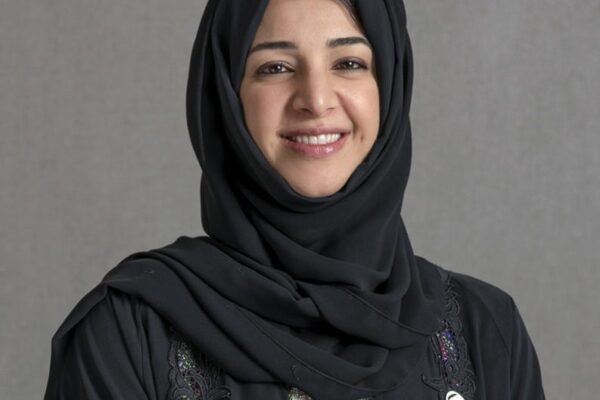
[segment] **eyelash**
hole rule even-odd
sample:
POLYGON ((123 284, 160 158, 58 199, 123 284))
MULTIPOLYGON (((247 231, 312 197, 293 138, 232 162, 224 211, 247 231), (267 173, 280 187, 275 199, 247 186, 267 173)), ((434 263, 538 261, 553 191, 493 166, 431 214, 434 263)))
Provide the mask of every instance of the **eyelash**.
MULTIPOLYGON (((264 72, 270 68, 281 66, 287 68, 282 62, 277 62, 275 63, 268 64, 260 68, 257 72, 260 75, 273 75, 280 74, 286 72, 264 72)), ((367 66, 363 63, 359 61, 351 59, 347 59, 349 60, 344 60, 337 64, 351 63, 356 64, 357 68, 342 68, 342 70, 350 71, 354 71, 363 69, 367 70, 367 66)))

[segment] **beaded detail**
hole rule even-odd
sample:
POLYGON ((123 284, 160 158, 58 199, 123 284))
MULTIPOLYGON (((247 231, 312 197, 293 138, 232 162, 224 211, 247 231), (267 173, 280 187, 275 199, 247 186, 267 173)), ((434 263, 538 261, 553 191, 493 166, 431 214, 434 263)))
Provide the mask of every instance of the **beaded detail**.
POLYGON ((312 400, 311 397, 299 389, 295 387, 291 387, 288 393, 288 400, 312 400))
POLYGON ((169 363, 171 368, 169 375, 170 388, 169 395, 169 400, 218 400, 231 398, 231 391, 221 384, 221 371, 207 359, 207 357, 199 352, 183 339, 180 334, 171 328, 170 340, 169 363))
POLYGON ((431 337, 433 351, 440 367, 441 377, 437 378, 422 376, 424 383, 440 392, 440 398, 444 399, 447 393, 456 393, 466 400, 473 400, 476 388, 474 374, 468 353, 466 341, 462 335, 462 325, 459 314, 460 310, 458 295, 454 289, 453 282, 449 274, 446 281, 446 295, 447 299, 445 312, 444 327, 431 337))

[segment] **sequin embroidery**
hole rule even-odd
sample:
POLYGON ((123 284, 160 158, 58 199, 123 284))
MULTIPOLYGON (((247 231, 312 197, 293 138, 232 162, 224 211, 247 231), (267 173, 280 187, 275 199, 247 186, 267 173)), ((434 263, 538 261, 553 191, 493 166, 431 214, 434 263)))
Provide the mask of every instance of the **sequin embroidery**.
POLYGON ((440 356, 443 363, 447 363, 450 361, 456 362, 459 356, 455 342, 456 338, 454 333, 449 327, 435 334, 436 335, 440 351, 440 356))
POLYGON ((456 393, 466 400, 473 400, 476 388, 474 375, 468 353, 466 341, 462 335, 462 324, 460 318, 460 307, 457 294, 449 274, 446 281, 446 302, 445 317, 442 329, 432 336, 432 348, 439 365, 442 377, 436 378, 422 376, 423 381, 429 386, 439 391, 442 399, 448 393, 456 393))
POLYGON ((288 395, 288 400, 312 400, 311 397, 299 389, 295 387, 293 387, 289 390, 288 395))
POLYGON ((169 399, 174 400, 212 400, 231 399, 231 392, 224 386, 220 385, 221 377, 221 372, 219 368, 210 363, 206 356, 198 352, 188 343, 171 327, 170 341, 171 343, 169 354, 170 371, 169 376, 170 388, 169 399))

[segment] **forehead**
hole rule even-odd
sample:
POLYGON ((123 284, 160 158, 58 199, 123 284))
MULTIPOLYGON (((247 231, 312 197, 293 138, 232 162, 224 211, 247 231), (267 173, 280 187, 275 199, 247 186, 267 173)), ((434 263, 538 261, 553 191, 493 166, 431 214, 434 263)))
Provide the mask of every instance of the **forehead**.
POLYGON ((309 40, 321 35, 352 34, 360 34, 361 31, 346 8, 336 0, 270 0, 255 36, 255 41, 277 38, 282 39, 309 40))

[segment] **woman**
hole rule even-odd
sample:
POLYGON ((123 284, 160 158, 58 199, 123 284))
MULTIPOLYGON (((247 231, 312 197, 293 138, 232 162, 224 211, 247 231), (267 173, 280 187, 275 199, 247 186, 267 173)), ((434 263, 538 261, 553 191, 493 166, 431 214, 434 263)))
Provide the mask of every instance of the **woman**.
POLYGON ((400 214, 411 158, 409 112, 412 84, 412 58, 403 3, 399 0, 210 0, 206 8, 192 54, 188 92, 188 121, 192 142, 203 171, 201 186, 202 222, 208 237, 182 237, 167 247, 128 256, 78 304, 54 336, 50 376, 45 399, 376 399, 544 399, 536 353, 512 299, 500 290, 475 279, 447 271, 413 254, 400 214))

